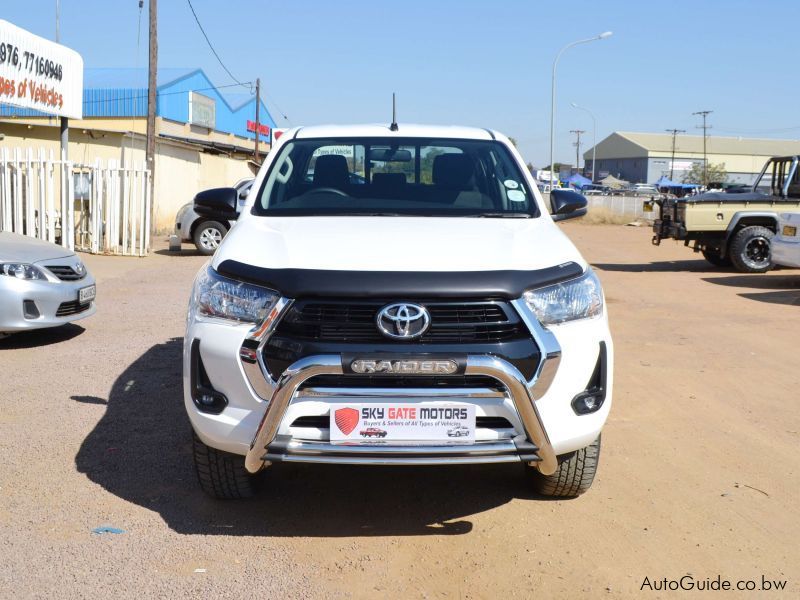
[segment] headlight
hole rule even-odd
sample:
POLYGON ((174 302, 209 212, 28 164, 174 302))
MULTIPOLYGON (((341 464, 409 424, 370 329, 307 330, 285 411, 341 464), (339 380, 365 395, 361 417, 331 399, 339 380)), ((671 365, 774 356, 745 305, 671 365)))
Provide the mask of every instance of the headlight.
POLYGON ((277 292, 262 287, 226 278, 220 275, 209 266, 200 272, 196 278, 190 307, 192 311, 201 316, 214 317, 232 320, 240 322, 259 323, 267 316, 279 297, 277 292))
POLYGON ((47 280, 47 278, 39 268, 31 264, 19 263, 0 263, 0 275, 15 277, 19 279, 30 280, 47 280))
POLYGON ((586 273, 579 278, 543 288, 528 291, 524 292, 524 299, 527 305, 543 325, 548 325, 597 316, 603 311, 603 296, 600 282, 592 270, 588 269, 586 273))

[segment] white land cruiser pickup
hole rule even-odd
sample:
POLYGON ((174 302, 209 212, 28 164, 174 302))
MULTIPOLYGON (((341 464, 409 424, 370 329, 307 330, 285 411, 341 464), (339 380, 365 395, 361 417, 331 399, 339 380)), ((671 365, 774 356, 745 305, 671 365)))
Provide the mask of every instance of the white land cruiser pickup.
MULTIPOLYGON (((239 221, 195 280, 189 309, 183 361, 185 405, 194 430, 194 456, 201 487, 216 498, 236 498, 252 495, 259 470, 280 461, 366 465, 440 465, 513 462, 526 464, 538 492, 560 497, 578 496, 590 487, 598 464, 601 431, 611 406, 613 352, 601 286, 594 272, 553 221, 585 214, 586 200, 577 193, 554 189, 550 214, 519 154, 505 136, 489 130, 392 124, 388 126, 332 126, 300 128, 284 133, 261 168, 239 221)), ((235 213, 237 197, 232 187, 198 193, 194 206, 201 215, 224 218, 235 213)))

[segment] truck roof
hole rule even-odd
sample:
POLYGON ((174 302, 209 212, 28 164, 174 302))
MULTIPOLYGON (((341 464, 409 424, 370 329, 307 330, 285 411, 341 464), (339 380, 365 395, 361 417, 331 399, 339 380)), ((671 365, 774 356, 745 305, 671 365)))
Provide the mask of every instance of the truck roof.
POLYGON ((488 140, 499 138, 504 139, 502 135, 487 129, 473 127, 428 125, 399 123, 397 131, 392 131, 388 124, 338 125, 320 125, 298 128, 292 132, 287 132, 288 136, 300 139, 324 138, 363 137, 384 137, 391 136, 401 138, 438 138, 488 140))

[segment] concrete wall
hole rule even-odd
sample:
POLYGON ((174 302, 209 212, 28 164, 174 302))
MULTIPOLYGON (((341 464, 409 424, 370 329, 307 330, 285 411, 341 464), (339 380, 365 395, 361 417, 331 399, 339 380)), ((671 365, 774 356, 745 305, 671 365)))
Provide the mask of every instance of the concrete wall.
MULTIPOLYGON (((173 231, 175 213, 184 204, 191 201, 197 192, 208 188, 231 186, 240 179, 252 176, 246 161, 203 152, 194 146, 158 139, 156 147, 155 206, 155 224, 157 232, 164 233, 173 231)), ((118 132, 70 128, 69 158, 72 162, 92 165, 98 158, 104 162, 112 159, 121 164, 143 163, 145 159, 145 140, 141 134, 129 135, 118 132)), ((30 125, 0 121, 0 130, 5 136, 0 145, 11 150, 18 148, 26 152, 29 147, 36 153, 41 148, 58 158, 60 153, 59 127, 39 124, 30 125)))

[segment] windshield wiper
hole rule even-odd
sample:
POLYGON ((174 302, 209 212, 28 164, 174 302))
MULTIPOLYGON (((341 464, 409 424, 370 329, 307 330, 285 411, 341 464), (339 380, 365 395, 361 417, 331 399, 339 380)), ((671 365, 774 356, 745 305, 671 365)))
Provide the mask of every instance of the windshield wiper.
POLYGON ((471 218, 532 218, 532 215, 528 213, 510 212, 488 212, 484 213, 469 215, 463 215, 471 218))

